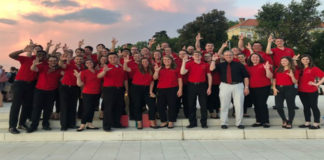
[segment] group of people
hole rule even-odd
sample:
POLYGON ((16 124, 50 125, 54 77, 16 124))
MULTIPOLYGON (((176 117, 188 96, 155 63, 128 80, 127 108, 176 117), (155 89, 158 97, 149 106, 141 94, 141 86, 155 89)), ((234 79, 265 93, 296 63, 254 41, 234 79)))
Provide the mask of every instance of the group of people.
POLYGON ((314 65, 312 58, 307 54, 295 55, 293 50, 284 46, 284 39, 269 37, 265 53, 260 42, 244 45, 244 36, 240 36, 237 47, 224 51, 228 46, 227 42, 223 43, 218 52, 214 52, 214 47, 213 43, 207 43, 204 50, 200 46, 201 35, 197 33, 195 46, 185 47, 177 53, 173 52, 168 43, 165 42, 152 49, 155 39, 150 39, 148 46, 138 50, 137 46, 124 47, 116 52, 115 47, 117 40, 113 38, 111 49, 106 48, 102 43, 96 46, 97 52, 93 54, 93 47, 89 46, 82 47, 85 42, 79 41, 79 47, 74 52, 65 45, 57 44, 51 54, 49 50, 53 46, 52 41, 48 42, 46 48, 32 42, 23 49, 9 54, 10 58, 19 61, 21 65, 16 77, 13 88, 14 92, 9 121, 9 132, 13 134, 21 133, 17 128, 19 116, 19 129, 26 129, 28 133, 36 131, 42 114, 42 126, 44 130, 51 130, 49 120, 55 106, 56 110, 60 115, 61 130, 74 129, 81 131, 88 129, 100 129, 92 124, 95 110, 100 104, 100 98, 102 98, 103 130, 109 131, 113 128, 123 128, 121 121, 121 116, 126 114, 125 94, 129 100, 128 111, 129 118, 135 120, 137 129, 143 129, 142 114, 143 108, 148 107, 150 127, 155 129, 165 127, 173 129, 181 107, 189 122, 188 128, 197 127, 196 108, 197 97, 200 108, 200 122, 202 128, 208 128, 207 121, 209 111, 211 118, 220 118, 222 129, 228 129, 228 112, 232 102, 234 107, 237 128, 244 129, 243 118, 247 108, 253 104, 254 108, 256 121, 251 127, 270 127, 267 99, 272 88, 278 113, 282 119, 282 127, 288 129, 292 128, 295 111, 295 98, 298 93, 304 107, 305 123, 298 127, 316 129, 320 128, 320 112, 318 108, 318 86, 324 82, 324 72, 314 65), (288 110, 288 117, 285 116, 283 101, 287 100, 288 110), (81 118, 81 125, 77 127, 76 122, 77 113, 81 118), (314 116, 314 123, 311 123, 311 110, 314 116), (26 119, 31 119, 31 125, 26 125, 26 119), (273 41, 277 47, 271 49, 273 41), (157 124, 157 114, 161 122, 157 124), (64 49, 62 53, 58 52, 60 48, 64 49), (78 101, 80 106, 77 111, 78 101), (26 52, 25 56, 20 55, 26 52))

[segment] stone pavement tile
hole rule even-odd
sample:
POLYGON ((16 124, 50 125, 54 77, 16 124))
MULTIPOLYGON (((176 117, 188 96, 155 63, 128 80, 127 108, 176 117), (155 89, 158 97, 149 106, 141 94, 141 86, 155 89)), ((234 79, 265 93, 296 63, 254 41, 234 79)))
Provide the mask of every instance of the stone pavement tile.
POLYGON ((116 158, 116 159, 121 160, 140 160, 141 158, 141 142, 139 141, 123 141, 120 146, 120 149, 118 154, 116 158))
POLYGON ((163 128, 157 129, 145 128, 141 130, 139 130, 135 128, 129 128, 123 131, 123 140, 182 140, 182 127, 176 127, 172 129, 163 128))
MULTIPOLYGON (((1 156, 1 160, 18 160, 22 159, 33 151, 43 146, 46 143, 40 142, 42 143, 37 143, 32 142, 28 143, 22 143, 24 144, 19 143, 15 143, 15 147, 6 154, 5 154, 1 156)), ((5 143, 4 145, 6 145, 5 143)))
POLYGON ((203 129, 199 127, 190 129, 184 128, 183 131, 183 135, 185 140, 189 140, 187 139, 194 140, 198 140, 211 139, 209 140, 216 139, 243 139, 244 137, 243 130, 241 129, 237 129, 237 127, 231 126, 230 125, 228 129, 222 129, 218 126, 219 127, 210 127, 207 129, 203 129))
POLYGON ((160 141, 141 141, 141 160, 164 160, 165 158, 163 152, 162 146, 160 141))
POLYGON ((225 159, 238 160, 239 158, 239 157, 232 153, 234 152, 230 150, 227 150, 223 144, 218 140, 199 140, 199 141, 206 151, 208 151, 214 158, 215 159, 225 159))
POLYGON ((189 141, 184 141, 181 143, 185 151, 191 160, 192 159, 198 159, 211 160, 215 158, 204 148, 204 147, 199 141, 195 140, 187 140, 189 141))
POLYGON ((305 139, 307 138, 306 129, 301 129, 296 126, 294 128, 290 129, 285 129, 280 126, 271 126, 270 128, 266 128, 258 127, 259 128, 246 127, 244 130, 246 140, 247 139, 305 139))
POLYGON ((43 160, 65 160, 72 156, 82 145, 85 142, 79 141, 71 141, 69 142, 61 142, 62 145, 58 147, 58 149, 52 152, 50 152, 52 153, 43 160))
POLYGON ((168 160, 185 160, 189 159, 189 157, 187 153, 183 147, 182 144, 184 141, 164 140, 161 141, 161 145, 162 149, 165 159, 168 160))
POLYGON ((101 130, 92 131, 90 130, 85 130, 81 132, 77 132, 76 130, 69 130, 65 132, 61 132, 64 134, 64 141, 73 141, 92 140, 96 141, 115 140, 122 140, 122 131, 120 130, 115 130, 111 132, 106 132, 101 129, 101 130))
POLYGON ((312 129, 307 129, 307 134, 309 139, 321 139, 319 138, 323 139, 324 137, 324 130, 322 129, 310 130, 312 129))
POLYGON ((31 133, 27 133, 24 131, 19 134, 13 135, 15 134, 12 134, 7 131, 4 134, 5 141, 62 141, 63 139, 63 132, 62 132, 58 130, 45 131, 41 129, 39 129, 35 132, 31 133))
POLYGON ((87 142, 83 142, 83 143, 78 150, 77 150, 70 156, 68 160, 88 160, 92 158, 96 152, 103 142, 97 141, 85 141, 87 142))
MULTIPOLYGON (((117 158, 120 148, 122 141, 105 141, 103 142, 102 142, 100 146, 99 146, 97 150, 94 154, 92 158, 92 160, 113 160, 117 159, 117 158)), ((123 153, 126 154, 128 153, 123 153)))
POLYGON ((44 143, 44 144, 33 150, 22 158, 24 160, 42 160, 48 157, 61 146, 62 146, 62 142, 36 142, 39 143, 44 143))

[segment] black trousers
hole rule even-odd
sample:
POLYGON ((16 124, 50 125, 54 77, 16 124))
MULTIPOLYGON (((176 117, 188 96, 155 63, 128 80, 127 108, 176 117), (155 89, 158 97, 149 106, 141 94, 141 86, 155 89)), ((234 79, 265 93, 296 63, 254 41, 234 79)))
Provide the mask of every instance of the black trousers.
POLYGON ((299 92, 299 97, 304 107, 304 111, 305 121, 307 122, 311 122, 311 110, 312 110, 314 117, 314 122, 316 123, 320 123, 320 111, 318 107, 318 92, 316 91, 317 92, 309 93, 303 92, 299 92))
POLYGON ((136 85, 133 84, 131 88, 132 94, 133 96, 132 101, 135 114, 135 120, 138 121, 142 121, 142 107, 147 104, 149 108, 148 112, 149 114, 149 119, 151 120, 155 120, 156 108, 156 102, 155 98, 151 98, 149 92, 149 90, 150 86, 146 86, 136 85))
POLYGON ((122 113, 122 111, 125 105, 124 98, 124 88, 120 87, 103 87, 103 96, 104 112, 103 125, 103 129, 111 129, 111 127, 117 126, 121 126, 120 122, 120 118, 122 113))
POLYGON ((161 122, 168 122, 166 121, 172 122, 176 122, 177 112, 177 107, 176 105, 178 96, 177 98, 177 95, 178 87, 175 87, 171 88, 162 88, 164 89, 159 88, 158 91, 158 108, 161 122))
MULTIPOLYGON (((55 111, 56 113, 60 113, 60 102, 59 89, 56 89, 55 92, 54 103, 55 101, 55 111)), ((53 113, 54 109, 54 104, 53 102, 53 106, 52 109, 53 107, 52 111, 53 113)))
POLYGON ((54 102, 55 94, 55 90, 51 91, 47 91, 43 90, 35 89, 34 94, 34 102, 32 114, 32 121, 31 128, 32 128, 36 129, 38 126, 41 114, 42 110, 43 111, 43 115, 42 126, 45 127, 49 127, 49 119, 52 112, 52 107, 54 102))
POLYGON ((195 103, 198 95, 199 104, 200 104, 201 119, 201 123, 202 125, 206 125, 207 123, 207 88, 208 88, 206 83, 198 83, 200 84, 189 83, 188 86, 188 94, 189 112, 189 121, 191 125, 195 125, 197 124, 196 111, 196 107, 195 103))
POLYGON ((212 112, 216 111, 216 113, 219 113, 220 104, 219 91, 219 85, 212 85, 212 91, 211 95, 207 96, 207 107, 210 113, 214 113, 212 112))
POLYGON ((78 97, 78 93, 80 89, 79 87, 75 86, 71 86, 61 85, 60 88, 60 108, 60 119, 61 127, 64 128, 74 128, 76 125, 76 110, 78 97))
POLYGON ((256 122, 263 124, 264 123, 269 123, 269 113, 268 109, 267 102, 270 92, 270 86, 265 86, 267 87, 251 88, 250 89, 250 97, 254 105, 254 109, 256 118, 256 122))
MULTIPOLYGON (((134 105, 136 105, 132 102, 134 102, 134 99, 137 93, 135 92, 133 92, 133 86, 132 88, 133 84, 131 83, 132 81, 132 79, 129 79, 128 82, 129 87, 127 88, 129 88, 128 95, 129 102, 128 106, 129 112, 129 118, 131 119, 135 119, 136 121, 136 113, 135 109, 136 110, 134 105)), ((143 105, 142 106, 143 108, 143 105)))
POLYGON ((292 124, 295 115, 295 111, 294 109, 295 105, 296 89, 293 84, 289 86, 276 86, 279 92, 275 98, 275 104, 278 109, 277 110, 278 114, 279 114, 283 121, 287 121, 292 124), (288 109, 288 121, 285 115, 285 113, 283 109, 284 105, 283 107, 284 100, 286 100, 288 109))
POLYGON ((81 122, 82 124, 86 124, 87 122, 92 123, 94 115, 95 110, 97 106, 99 98, 100 98, 100 94, 88 94, 82 93, 83 97, 83 107, 82 118, 81 122))
POLYGON ((30 118, 31 120, 31 116, 33 105, 33 95, 35 84, 35 82, 15 81, 13 84, 13 97, 12 104, 10 109, 9 122, 9 128, 15 128, 17 127, 19 112, 22 105, 22 107, 19 121, 19 125, 25 124, 27 119, 30 118))
POLYGON ((82 119, 83 114, 84 110, 83 99, 81 91, 81 87, 78 92, 78 107, 76 108, 78 108, 77 112, 77 116, 78 118, 82 119))

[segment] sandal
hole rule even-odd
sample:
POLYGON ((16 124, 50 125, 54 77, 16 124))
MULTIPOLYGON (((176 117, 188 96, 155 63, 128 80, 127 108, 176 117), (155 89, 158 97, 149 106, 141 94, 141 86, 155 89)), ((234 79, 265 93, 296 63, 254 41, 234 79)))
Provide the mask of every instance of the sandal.
POLYGON ((287 124, 287 121, 283 121, 282 128, 286 128, 287 124))
POLYGON ((320 126, 319 125, 317 126, 312 125, 308 128, 311 129, 320 129, 320 126))

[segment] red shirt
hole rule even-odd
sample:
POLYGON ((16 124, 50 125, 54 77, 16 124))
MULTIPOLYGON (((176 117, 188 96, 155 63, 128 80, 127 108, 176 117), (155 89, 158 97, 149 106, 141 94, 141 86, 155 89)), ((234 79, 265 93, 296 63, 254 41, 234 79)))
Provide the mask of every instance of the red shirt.
POLYGON ((22 81, 26 81, 30 82, 36 80, 37 76, 37 72, 34 72, 30 70, 31 65, 33 64, 33 60, 35 60, 35 56, 30 57, 24 56, 18 56, 18 59, 17 59, 20 63, 21 64, 20 69, 19 69, 15 79, 18 80, 22 81))
POLYGON ((92 71, 88 70, 89 69, 81 71, 81 80, 84 84, 83 88, 82 93, 89 94, 98 94, 100 93, 101 85, 101 79, 97 78, 99 71, 95 70, 95 72, 91 72, 92 71))
MULTIPOLYGON (((295 84, 292 81, 291 77, 288 75, 289 71, 290 70, 283 71, 282 73, 278 72, 277 73, 277 68, 274 75, 274 79, 276 79, 276 85, 287 86, 295 84)), ((298 81, 299 73, 296 69, 294 73, 296 79, 297 79, 298 81)))
POLYGON ((317 92, 317 87, 307 84, 310 82, 315 82, 315 78, 323 78, 324 76, 324 72, 317 67, 308 68, 310 67, 304 69, 302 74, 299 78, 299 80, 298 91, 311 93, 312 92, 317 92))
MULTIPOLYGON (((98 58, 97 54, 91 54, 90 56, 95 65, 98 63, 98 58)), ((86 55, 84 56, 84 60, 87 60, 88 59, 86 55)))
POLYGON ((162 68, 159 72, 159 76, 157 88, 170 88, 177 87, 178 85, 178 78, 182 78, 181 77, 180 73, 178 69, 172 69, 162 68))
POLYGON ((234 57, 233 60, 235 62, 240 62, 240 60, 239 59, 234 57))
MULTIPOLYGON (((124 85, 124 81, 127 80, 127 75, 125 71, 124 72, 123 67, 118 64, 116 65, 108 64, 108 68, 111 68, 111 70, 107 71, 105 76, 102 78, 104 78, 103 87, 123 87, 124 85)), ((104 70, 103 69, 102 67, 100 71, 104 70)))
POLYGON ((127 76, 131 79, 133 79, 134 73, 135 75, 136 70, 138 70, 138 64, 134 62, 136 61, 133 60, 131 61, 127 64, 128 66, 131 70, 131 72, 127 72, 127 76))
MULTIPOLYGON (((124 62, 124 58, 122 56, 120 59, 120 62, 123 66, 124 62)), ((134 60, 133 57, 134 56, 129 56, 129 58, 132 62, 134 60)))
POLYGON ((214 71, 213 73, 212 71, 212 85, 219 85, 221 81, 219 72, 214 71))
POLYGON ((64 74, 64 75, 61 81, 62 83, 62 85, 75 86, 77 86, 77 82, 76 82, 77 80, 75 76, 74 75, 74 70, 77 70, 79 72, 84 69, 83 65, 81 65, 80 69, 74 64, 76 63, 70 63, 72 64, 67 64, 66 68, 64 70, 63 68, 64 74))
POLYGON ((192 83, 199 83, 206 82, 206 77, 207 73, 210 73, 209 66, 209 64, 201 61, 199 64, 198 64, 193 61, 188 61, 185 67, 188 71, 188 81, 192 83))
POLYGON ((295 55, 293 50, 289 48, 284 48, 284 50, 282 50, 278 48, 272 48, 271 50, 273 54, 273 56, 274 66, 277 67, 279 66, 281 58, 285 56, 288 56, 293 57, 295 55))
MULTIPOLYGON (((266 63, 268 60, 269 64, 273 65, 273 61, 270 55, 269 55, 264 52, 260 51, 261 52, 254 52, 260 55, 265 61, 266 63)), ((247 56, 245 57, 249 57, 251 54, 249 50, 245 48, 242 52, 243 53, 247 56)))
POLYGON ((135 73, 134 74, 132 82, 133 84, 138 85, 149 86, 153 80, 153 76, 149 73, 144 73, 146 74, 141 73, 139 69, 137 68, 134 72, 133 70, 131 71, 135 73))
POLYGON ((59 85, 59 81, 61 77, 61 69, 57 69, 54 71, 49 71, 50 69, 48 65, 39 65, 37 66, 38 70, 38 74, 39 73, 37 82, 36 87, 38 89, 47 91, 51 91, 57 89, 59 85))
POLYGON ((269 86, 271 85, 271 81, 270 79, 266 77, 266 71, 263 65, 264 64, 258 64, 254 66, 247 66, 246 68, 250 76, 249 79, 249 84, 250 88, 257 88, 262 87, 269 86))

